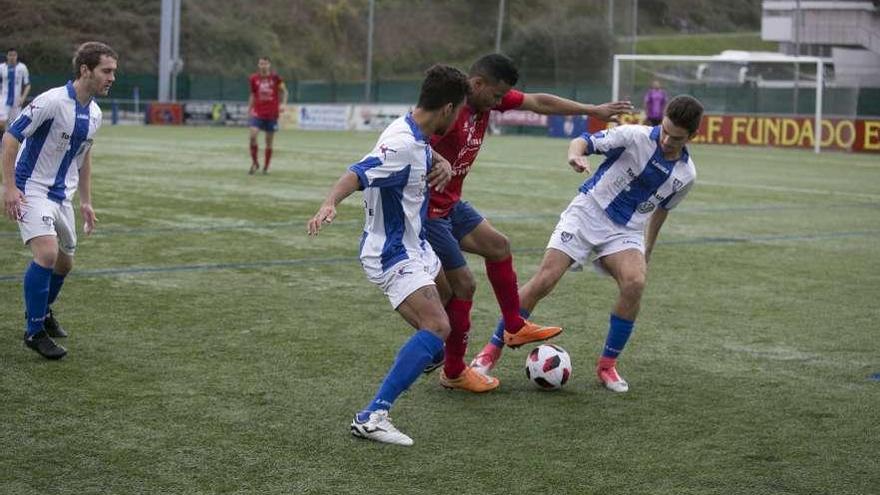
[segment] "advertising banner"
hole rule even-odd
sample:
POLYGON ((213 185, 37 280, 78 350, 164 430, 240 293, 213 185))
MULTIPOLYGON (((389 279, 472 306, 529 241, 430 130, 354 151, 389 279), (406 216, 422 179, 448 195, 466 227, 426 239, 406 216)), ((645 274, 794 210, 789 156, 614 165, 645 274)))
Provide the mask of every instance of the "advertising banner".
POLYGON ((145 115, 147 124, 158 125, 181 125, 183 122, 183 108, 181 104, 177 103, 164 103, 152 102, 147 105, 145 115))
MULTIPOLYGON (((727 144, 759 146, 814 148, 814 117, 804 116, 739 115, 704 115, 694 143, 727 144)), ((880 118, 866 119, 827 118, 821 120, 821 139, 820 144, 823 149, 862 152, 880 152, 880 118)), ((622 124, 643 122, 641 115, 625 116, 620 120, 622 124)), ((601 129, 601 122, 591 119, 590 132, 595 132, 601 129)))
POLYGON ((305 104, 299 106, 298 119, 300 129, 311 130, 349 130, 349 120, 351 109, 351 105, 317 105, 305 104))
POLYGON ((354 105, 351 117, 350 128, 360 131, 380 131, 385 129, 394 120, 410 111, 411 107, 407 105, 354 105))

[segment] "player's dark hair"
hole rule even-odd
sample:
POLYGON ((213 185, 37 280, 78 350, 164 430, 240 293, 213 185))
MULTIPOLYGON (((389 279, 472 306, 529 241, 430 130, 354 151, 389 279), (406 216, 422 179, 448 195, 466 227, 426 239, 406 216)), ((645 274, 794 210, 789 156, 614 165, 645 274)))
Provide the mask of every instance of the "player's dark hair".
POLYGON ((518 70, 512 59, 502 54, 496 53, 481 56, 472 66, 469 71, 470 76, 479 76, 492 83, 504 82, 513 87, 518 82, 519 76, 518 70))
POLYGON ((17 54, 17 49, 13 47, 11 47, 6 50, 7 53, 12 52, 16 52, 17 54))
POLYGON ((689 134, 694 134, 699 129, 704 109, 702 104, 694 97, 687 95, 680 95, 673 98, 666 107, 665 114, 675 126, 682 128, 687 130, 689 134))
POLYGON ((91 72, 99 64, 102 56, 106 56, 118 61, 118 55, 110 46, 100 42, 85 42, 79 46, 76 51, 72 62, 74 75, 74 79, 79 79, 81 74, 81 68, 84 64, 91 72))
POLYGON ((266 60, 266 61, 271 63, 271 61, 270 57, 266 56, 261 56, 258 58, 258 62, 260 60, 266 60))
POLYGON ((466 75, 455 67, 438 64, 429 68, 425 73, 425 78, 421 87, 418 103, 418 107, 427 110, 437 110, 450 103, 455 106, 463 102, 469 92, 469 86, 466 75))

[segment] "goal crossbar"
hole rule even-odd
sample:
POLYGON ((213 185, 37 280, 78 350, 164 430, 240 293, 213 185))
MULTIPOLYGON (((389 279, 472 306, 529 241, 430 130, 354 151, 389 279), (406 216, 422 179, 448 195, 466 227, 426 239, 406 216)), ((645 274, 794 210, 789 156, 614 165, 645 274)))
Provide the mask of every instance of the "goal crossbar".
POLYGON ((814 139, 814 153, 821 153, 821 138, 822 102, 824 83, 824 61, 821 57, 776 55, 763 55, 759 57, 721 55, 711 56, 661 55, 615 54, 613 60, 612 89, 612 101, 617 101, 619 97, 620 71, 620 61, 626 61, 713 62, 746 63, 750 62, 771 63, 791 63, 816 64, 816 77, 814 139))

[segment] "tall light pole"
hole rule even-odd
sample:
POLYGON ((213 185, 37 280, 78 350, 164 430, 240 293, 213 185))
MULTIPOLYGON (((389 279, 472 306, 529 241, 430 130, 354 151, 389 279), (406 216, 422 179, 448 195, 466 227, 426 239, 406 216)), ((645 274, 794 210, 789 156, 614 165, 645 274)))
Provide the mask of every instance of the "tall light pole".
POLYGON ((162 0, 161 5, 160 32, 159 62, 158 99, 162 102, 168 102, 176 99, 176 76, 182 66, 182 62, 179 58, 180 20, 181 0, 162 0))
POLYGON ((373 32, 374 34, 374 20, 375 0, 369 0, 368 28, 367 51, 366 59, 365 92, 364 99, 366 103, 370 103, 371 97, 372 71, 373 32))
POLYGON ((495 47, 495 53, 501 53, 501 44, 503 29, 503 23, 505 8, 505 0, 499 0, 498 14, 495 47))

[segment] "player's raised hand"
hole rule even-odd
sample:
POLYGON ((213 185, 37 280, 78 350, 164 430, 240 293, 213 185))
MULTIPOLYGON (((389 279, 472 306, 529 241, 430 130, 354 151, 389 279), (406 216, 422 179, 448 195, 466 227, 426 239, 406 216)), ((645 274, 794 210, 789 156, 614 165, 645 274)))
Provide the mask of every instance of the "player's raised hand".
POLYGON ((587 157, 583 155, 579 156, 570 156, 568 160, 569 164, 575 172, 580 173, 585 172, 589 174, 591 170, 589 162, 587 157))
POLYGON ((335 206, 326 204, 321 206, 321 207, 312 219, 308 223, 308 236, 317 236, 323 224, 330 224, 335 218, 337 214, 335 206))
POLYGON ((27 201, 24 195, 17 187, 4 187, 4 203, 6 215, 10 220, 17 222, 22 219, 22 205, 27 201))
POLYGON ((434 156, 434 161, 431 172, 428 174, 427 178, 429 187, 441 193, 452 178, 452 168, 450 162, 437 153, 435 151, 434 156))
POLYGON ((618 116, 624 114, 630 114, 633 112, 634 108, 630 101, 616 101, 597 105, 591 117, 592 116, 607 122, 619 122, 618 116))
POLYGON ((84 219, 84 224, 83 229, 86 235, 91 235, 95 231, 98 220, 94 211, 91 205, 87 203, 80 206, 81 213, 84 219))

